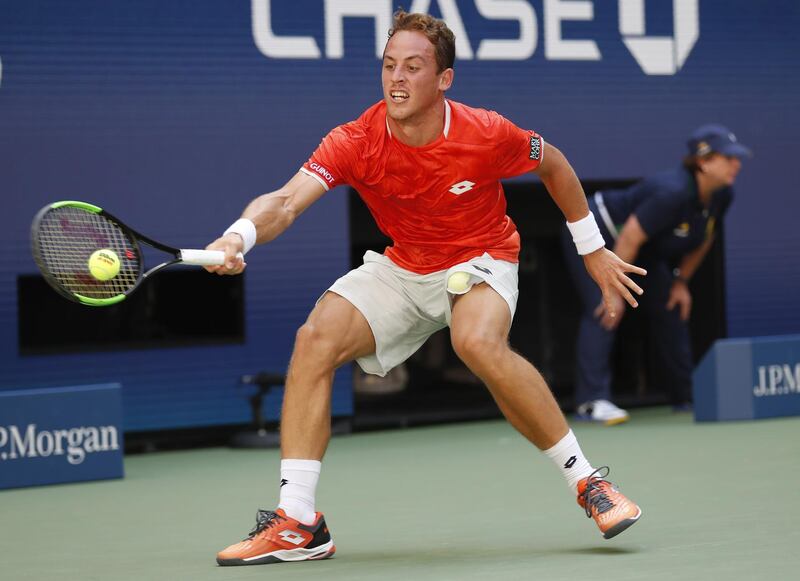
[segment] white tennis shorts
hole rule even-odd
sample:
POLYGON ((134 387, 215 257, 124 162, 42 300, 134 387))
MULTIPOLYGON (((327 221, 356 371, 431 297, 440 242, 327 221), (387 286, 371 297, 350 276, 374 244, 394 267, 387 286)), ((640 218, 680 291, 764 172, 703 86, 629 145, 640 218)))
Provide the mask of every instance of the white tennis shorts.
POLYGON ((369 250, 364 256, 364 264, 340 278, 328 289, 349 301, 364 315, 372 330, 376 344, 376 353, 356 360, 366 373, 384 376, 393 368, 403 362, 419 349, 429 336, 451 323, 452 294, 464 294, 476 283, 485 282, 501 295, 508 305, 513 320, 518 297, 518 264, 494 259, 488 253, 444 270, 422 275, 400 268, 387 257, 369 250), (457 293, 447 292, 447 280, 456 271, 470 274, 466 289, 457 293))

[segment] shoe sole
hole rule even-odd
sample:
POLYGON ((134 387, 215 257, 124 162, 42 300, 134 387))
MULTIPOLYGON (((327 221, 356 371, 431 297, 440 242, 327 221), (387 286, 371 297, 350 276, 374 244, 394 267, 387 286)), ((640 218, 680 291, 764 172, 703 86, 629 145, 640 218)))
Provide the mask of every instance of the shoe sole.
POLYGON ((584 422, 589 422, 597 424, 601 424, 607 426, 612 426, 627 422, 631 418, 628 416, 606 420, 595 420, 589 416, 583 415, 575 415, 574 417, 575 421, 584 422))
POLYGON ((624 417, 616 418, 603 421, 604 425, 609 426, 617 425, 623 423, 627 422, 629 419, 628 415, 624 417))
POLYGON ((641 508, 639 508, 638 514, 634 517, 624 520, 618 523, 603 533, 603 537, 606 539, 610 539, 616 536, 624 531, 637 522, 640 518, 642 514, 641 508))
POLYGON ((218 565, 223 566, 240 566, 304 561, 309 560, 321 560, 331 558, 337 550, 331 541, 314 549, 279 550, 255 557, 244 559, 224 559, 216 558, 218 565))

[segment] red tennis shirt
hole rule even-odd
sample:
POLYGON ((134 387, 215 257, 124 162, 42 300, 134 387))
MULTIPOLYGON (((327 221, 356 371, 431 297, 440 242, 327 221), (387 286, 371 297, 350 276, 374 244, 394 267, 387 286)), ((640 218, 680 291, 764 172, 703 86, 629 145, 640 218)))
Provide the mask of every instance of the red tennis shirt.
POLYGON ((497 113, 447 100, 444 131, 436 140, 422 147, 410 147, 393 138, 387 124, 385 103, 381 101, 368 109, 356 120, 333 129, 324 139, 301 170, 317 179, 327 190, 345 183, 356 189, 370 210, 380 230, 394 242, 385 251, 385 255, 400 267, 421 274, 443 270, 487 252, 495 259, 517 262, 520 246, 519 234, 513 222, 506 214, 506 200, 500 180, 534 170, 541 162, 544 145, 542 138, 533 131, 521 129, 497 113))

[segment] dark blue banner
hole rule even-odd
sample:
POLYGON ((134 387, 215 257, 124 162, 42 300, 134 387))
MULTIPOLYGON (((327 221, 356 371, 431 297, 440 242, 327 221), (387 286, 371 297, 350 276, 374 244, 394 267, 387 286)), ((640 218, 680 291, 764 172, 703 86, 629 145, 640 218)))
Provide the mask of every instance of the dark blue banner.
POLYGON ((119 384, 98 385, 11 391, 0 391, 0 488, 7 488, 123 477, 123 443, 121 389, 119 384))
POLYGON ((694 372, 694 385, 695 418, 699 421, 737 420, 800 415, 800 335, 783 336, 746 339, 730 339, 717 341, 694 372))

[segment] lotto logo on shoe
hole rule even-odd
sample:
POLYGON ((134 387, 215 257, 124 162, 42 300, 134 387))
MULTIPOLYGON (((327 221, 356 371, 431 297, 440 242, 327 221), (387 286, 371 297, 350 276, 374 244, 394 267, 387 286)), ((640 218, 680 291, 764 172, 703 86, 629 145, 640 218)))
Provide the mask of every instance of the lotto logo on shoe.
POLYGON ((473 182, 466 180, 458 183, 452 186, 448 191, 456 195, 460 195, 472 189, 476 185, 473 182))
POLYGON ((292 530, 284 530, 279 533, 279 535, 283 540, 287 542, 298 546, 304 542, 305 538, 304 536, 297 532, 292 530))

